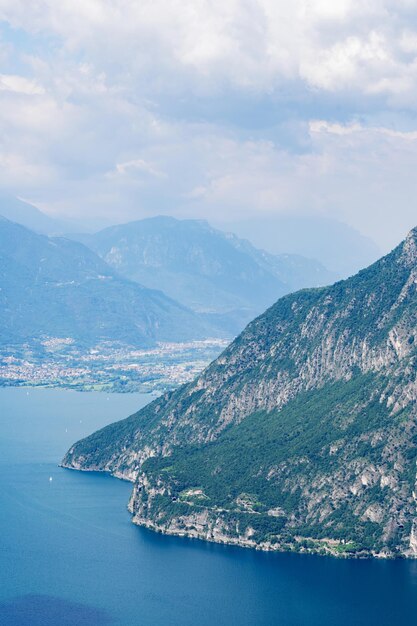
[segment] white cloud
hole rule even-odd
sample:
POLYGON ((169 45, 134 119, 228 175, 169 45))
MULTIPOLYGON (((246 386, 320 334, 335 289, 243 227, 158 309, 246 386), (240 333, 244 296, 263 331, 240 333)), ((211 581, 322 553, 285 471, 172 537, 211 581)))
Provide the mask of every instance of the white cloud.
POLYGON ((283 79, 305 80, 307 84, 326 90, 336 91, 353 88, 365 93, 376 91, 394 91, 397 85, 382 79, 399 74, 408 77, 408 93, 414 93, 416 82, 414 63, 416 32, 411 26, 410 13, 416 6, 416 2, 395 2, 391 0, 366 0, 360 3, 349 0, 296 0, 290 3, 285 0, 144 0, 109 0, 105 3, 98 0, 43 0, 29 4, 24 0, 1 0, 0 17, 32 33, 50 33, 62 39, 63 50, 71 54, 84 53, 98 72, 104 68, 112 73, 114 81, 124 81, 128 76, 134 81, 146 76, 145 90, 216 89, 225 84, 267 92, 278 87, 283 79), (170 73, 175 69, 175 81, 170 73))
POLYGON ((146 161, 142 159, 134 159, 121 163, 117 163, 114 170, 110 173, 110 177, 116 174, 124 176, 138 171, 143 172, 152 176, 159 177, 164 177, 165 174, 156 169, 153 165, 146 161))
POLYGON ((339 217, 386 243, 416 220, 411 200, 417 191, 414 174, 417 158, 415 117, 417 104, 417 2, 413 0, 293 0, 105 0, 39 0, 30 4, 25 0, 0 0, 0 17, 36 43, 23 51, 10 35, 2 62, 5 73, 0 75, 0 184, 57 212, 112 216, 113 221, 160 212, 202 217, 232 217, 243 212, 312 212, 339 217))
POLYGON ((366 127, 357 122, 349 124, 331 123, 324 120, 312 120, 309 124, 310 133, 327 133, 341 136, 346 135, 359 134, 376 136, 381 135, 407 141, 417 141, 417 131, 413 131, 405 132, 393 130, 389 128, 379 127, 366 127))
POLYGON ((383 247, 388 248, 401 238, 407 230, 417 224, 417 183, 414 173, 417 166, 417 131, 401 132, 379 127, 365 127, 358 123, 346 125, 315 121, 310 124, 311 152, 296 154, 281 150, 268 142, 224 142, 219 138, 211 153, 224 155, 221 162, 208 155, 204 166, 207 173, 199 178, 205 185, 192 188, 188 204, 183 205, 184 214, 193 215, 196 210, 202 215, 209 215, 211 209, 217 220, 231 221, 254 214, 254 206, 259 216, 280 213, 316 214, 340 219, 358 228, 370 236, 377 239, 383 247), (216 211, 216 207, 222 207, 223 211, 216 211))
POLYGON ((0 74, 0 91, 7 91, 19 94, 32 95, 36 95, 43 94, 44 90, 37 82, 33 80, 29 80, 22 76, 16 75, 0 74))

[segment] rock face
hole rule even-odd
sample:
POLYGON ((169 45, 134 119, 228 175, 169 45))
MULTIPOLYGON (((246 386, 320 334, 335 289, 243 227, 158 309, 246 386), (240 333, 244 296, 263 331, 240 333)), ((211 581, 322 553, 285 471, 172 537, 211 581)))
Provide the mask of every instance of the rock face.
POLYGON ((356 276, 327 288, 306 290, 284 297, 257 319, 193 382, 159 398, 130 418, 109 426, 72 446, 62 463, 65 467, 106 471, 135 483, 129 506, 135 523, 165 532, 267 549, 308 551, 346 555, 417 556, 416 462, 417 458, 417 342, 417 228, 393 252, 356 276))

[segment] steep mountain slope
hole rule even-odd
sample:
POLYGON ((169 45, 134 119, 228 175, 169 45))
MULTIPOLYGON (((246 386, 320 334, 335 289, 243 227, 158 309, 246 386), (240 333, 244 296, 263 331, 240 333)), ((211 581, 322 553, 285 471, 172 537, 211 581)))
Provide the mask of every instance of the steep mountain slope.
POLYGON ((212 228, 206 222, 194 220, 179 220, 169 217, 158 217, 108 228, 93 235, 84 235, 77 237, 95 251, 119 273, 148 287, 161 289, 170 296, 195 311, 216 319, 218 323, 237 332, 251 319, 283 295, 298 288, 326 284, 337 278, 317 262, 294 255, 273 256, 255 249, 250 243, 212 228))
POLYGON ((158 291, 151 290, 119 277, 101 258, 82 244, 62 238, 50 238, 37 234, 4 218, 0 218, 0 305, 1 343, 19 342, 47 336, 68 337, 89 344, 104 340, 125 342, 137 346, 153 345, 157 341, 177 341, 207 337, 214 334, 215 330, 189 310, 158 291))
POLYGON ((63 462, 66 467, 107 471, 136 482, 130 504, 134 522, 166 532, 271 549, 289 549, 322 552, 417 556, 416 462, 417 458, 417 340, 417 228, 393 252, 356 276, 326 288, 306 290, 284 297, 257 319, 192 383, 162 397, 124 421, 109 426, 71 447, 63 462))

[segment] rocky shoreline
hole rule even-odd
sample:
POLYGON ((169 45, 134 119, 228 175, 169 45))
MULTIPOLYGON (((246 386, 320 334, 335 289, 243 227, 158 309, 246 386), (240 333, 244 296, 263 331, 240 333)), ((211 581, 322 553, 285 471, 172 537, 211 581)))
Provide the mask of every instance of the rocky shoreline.
POLYGON ((386 552, 355 551, 353 542, 330 539, 316 539, 309 537, 296 536, 292 543, 264 541, 258 543, 248 534, 234 537, 225 533, 221 525, 206 528, 202 522, 207 521, 207 516, 204 512, 198 516, 191 514, 188 518, 172 519, 169 525, 159 524, 137 512, 137 485, 135 477, 127 475, 119 471, 113 472, 97 467, 86 468, 81 466, 75 467, 63 462, 59 466, 69 470, 96 473, 104 473, 117 479, 134 484, 133 490, 126 508, 132 516, 131 520, 133 524, 160 534, 185 538, 267 552, 306 554, 324 556, 331 556, 337 558, 366 559, 374 558, 383 559, 408 558, 416 558, 415 553, 396 555, 386 552))

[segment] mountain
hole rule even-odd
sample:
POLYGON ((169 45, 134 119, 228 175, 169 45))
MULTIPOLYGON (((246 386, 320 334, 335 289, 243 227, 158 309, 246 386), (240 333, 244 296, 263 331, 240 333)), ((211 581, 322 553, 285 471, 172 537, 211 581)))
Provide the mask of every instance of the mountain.
POLYGON ((377 260, 380 255, 377 245, 369 238, 363 235, 353 228, 337 220, 323 217, 311 216, 296 216, 282 215, 280 216, 256 218, 233 222, 226 225, 241 237, 249 238, 254 245, 274 254, 286 253, 299 254, 316 259, 325 266, 330 268, 341 277, 348 277, 377 260))
POLYGON ((72 446, 63 461, 64 467, 105 471, 135 482, 130 505, 134 522, 163 532, 268 549, 385 556, 417 556, 416 462, 417 458, 417 228, 393 252, 351 278, 325 288, 304 290, 284 297, 246 327, 240 336, 193 382, 161 397, 128 419, 109 426, 72 446))
POLYGON ((156 341, 180 341, 203 338, 219 333, 191 311, 166 296, 162 292, 148 289, 138 284, 122 278, 91 250, 79 243, 63 238, 49 238, 1 217, 0 222, 0 307, 1 343, 21 342, 48 336, 67 337, 90 345, 100 341, 117 341, 140 347, 154 345, 156 341))
POLYGON ((31 204, 23 201, 10 195, 4 193, 0 193, 0 215, 14 222, 16 222, 36 232, 44 234, 61 234, 69 230, 74 229, 74 225, 71 226, 62 220, 55 219, 50 217, 31 204))
POLYGON ((275 256, 256 249, 248 242, 210 227, 207 222, 195 220, 180 220, 160 216, 104 229, 94 235, 81 235, 76 238, 89 246, 120 274, 151 288, 157 288, 193 310, 215 321, 235 334, 241 330, 245 324, 284 294, 302 287, 323 285, 334 281, 336 277, 317 262, 297 255, 285 255, 275 256))

